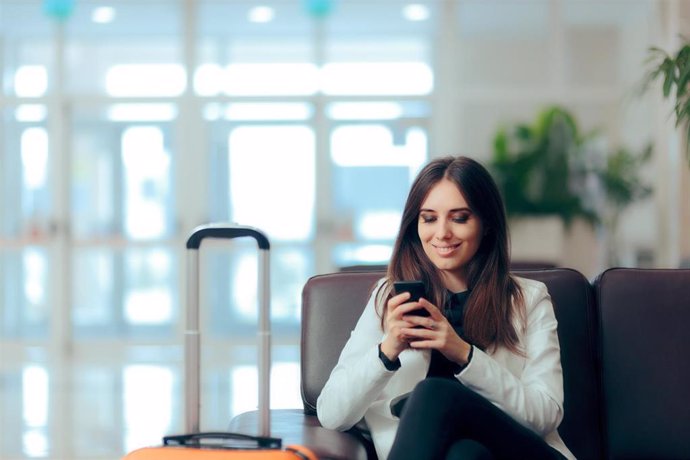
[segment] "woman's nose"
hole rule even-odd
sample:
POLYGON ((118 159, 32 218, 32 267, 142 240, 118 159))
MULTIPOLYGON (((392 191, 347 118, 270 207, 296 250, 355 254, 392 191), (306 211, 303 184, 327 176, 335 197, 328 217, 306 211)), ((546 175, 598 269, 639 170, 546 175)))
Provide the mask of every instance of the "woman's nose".
POLYGON ((442 240, 446 239, 450 237, 450 226, 449 226, 447 221, 445 220, 439 220, 438 222, 438 226, 436 230, 436 238, 440 240, 442 240))

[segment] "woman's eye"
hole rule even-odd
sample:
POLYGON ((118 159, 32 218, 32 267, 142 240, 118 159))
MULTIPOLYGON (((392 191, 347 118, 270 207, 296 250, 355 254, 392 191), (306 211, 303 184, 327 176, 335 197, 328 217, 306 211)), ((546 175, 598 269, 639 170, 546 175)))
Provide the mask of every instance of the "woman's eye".
POLYGON ((433 216, 420 215, 420 220, 424 223, 430 223, 436 220, 435 219, 433 216))
POLYGON ((465 223, 469 220, 469 216, 467 215, 461 215, 463 216, 458 216, 453 218, 453 221, 456 223, 465 223))

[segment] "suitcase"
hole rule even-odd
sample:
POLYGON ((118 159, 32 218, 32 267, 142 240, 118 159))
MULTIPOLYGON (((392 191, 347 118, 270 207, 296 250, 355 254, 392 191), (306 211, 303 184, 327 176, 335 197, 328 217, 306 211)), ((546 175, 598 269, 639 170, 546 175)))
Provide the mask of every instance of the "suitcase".
POLYGON ((187 240, 187 306, 185 336, 185 430, 187 434, 164 437, 162 446, 140 448, 126 455, 122 460, 255 460, 259 459, 302 460, 317 460, 316 455, 304 446, 287 446, 283 449, 281 439, 270 436, 270 297, 270 243, 264 233, 253 227, 222 224, 211 224, 195 228, 187 240), (200 341, 199 318, 199 251, 203 240, 208 238, 231 239, 249 236, 256 240, 259 252, 258 283, 259 322, 258 326, 259 348, 258 378, 259 382, 258 406, 260 417, 260 437, 236 433, 212 432, 199 432, 200 406, 200 341))

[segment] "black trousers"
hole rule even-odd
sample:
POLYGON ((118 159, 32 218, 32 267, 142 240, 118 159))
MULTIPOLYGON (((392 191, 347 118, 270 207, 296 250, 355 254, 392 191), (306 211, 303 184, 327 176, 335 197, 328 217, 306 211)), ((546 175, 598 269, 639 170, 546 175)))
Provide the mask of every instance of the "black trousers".
POLYGON ((406 402, 401 414, 399 427, 388 460, 449 460, 472 459, 528 459, 532 460, 564 458, 560 453, 548 445, 539 435, 518 423, 486 399, 466 387, 456 380, 443 378, 427 378, 418 384, 406 402))

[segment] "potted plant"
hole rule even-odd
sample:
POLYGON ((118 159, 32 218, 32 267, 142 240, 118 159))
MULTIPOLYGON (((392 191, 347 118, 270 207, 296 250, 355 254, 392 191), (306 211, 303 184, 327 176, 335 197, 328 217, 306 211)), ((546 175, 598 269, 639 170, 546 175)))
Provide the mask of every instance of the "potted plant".
POLYGON ((650 47, 648 61, 650 68, 643 81, 643 91, 648 90, 652 83, 658 79, 663 79, 662 91, 665 99, 673 99, 675 122, 677 127, 682 127, 686 135, 686 156, 690 165, 690 146, 687 142, 690 138, 690 90, 689 86, 690 82, 690 43, 686 41, 674 55, 672 55, 657 47, 650 47))
POLYGON ((505 201, 507 215, 510 219, 513 244, 513 257, 524 260, 537 259, 545 262, 560 263, 566 246, 566 235, 575 220, 587 223, 592 236, 595 229, 602 229, 606 235, 609 264, 618 260, 618 249, 615 238, 622 213, 632 203, 649 195, 652 191, 641 179, 642 168, 651 156, 651 146, 646 147, 640 155, 622 147, 610 153, 595 142, 597 131, 582 135, 574 116, 565 108, 553 106, 541 111, 532 123, 501 128, 494 137, 492 158, 490 165, 505 201))
POLYGON ((490 166, 505 202, 507 215, 510 220, 513 260, 561 265, 566 244, 566 234, 576 219, 581 218, 592 228, 597 219, 595 214, 586 207, 578 188, 586 179, 584 164, 584 146, 588 137, 580 132, 574 116, 567 110, 559 106, 551 106, 539 112, 534 121, 501 128, 496 134, 493 141, 493 154, 490 166))
MULTIPOLYGON (((686 158, 690 167, 690 90, 689 86, 690 80, 690 40, 683 38, 683 42, 679 49, 674 54, 670 54, 659 48, 655 47, 650 47, 648 63, 650 68, 643 81, 643 91, 647 91, 653 82, 659 79, 663 80, 662 91, 664 98, 672 101, 676 127, 681 129, 684 139, 686 158)), ((684 253, 681 245, 681 266, 690 267, 690 254, 686 248, 684 253)), ((685 210, 680 212, 687 213, 687 204, 684 204, 685 210)))
POLYGON ((641 170, 651 158, 652 146, 648 145, 640 154, 635 154, 624 148, 619 148, 613 153, 607 156, 604 165, 593 169, 602 198, 599 202, 598 215, 606 235, 607 243, 607 262, 611 267, 620 264, 618 229, 623 211, 633 203, 649 196, 652 192, 652 188, 644 182, 641 176, 641 170))
POLYGON ((588 136, 584 136, 580 133, 574 116, 564 108, 554 106, 541 111, 532 124, 521 124, 508 128, 501 128, 495 136, 493 156, 490 164, 503 195, 506 205, 508 217, 540 216, 557 216, 568 226, 575 217, 581 217, 594 224, 597 216, 585 206, 575 184, 583 180, 585 171, 582 166, 583 146, 588 136))

